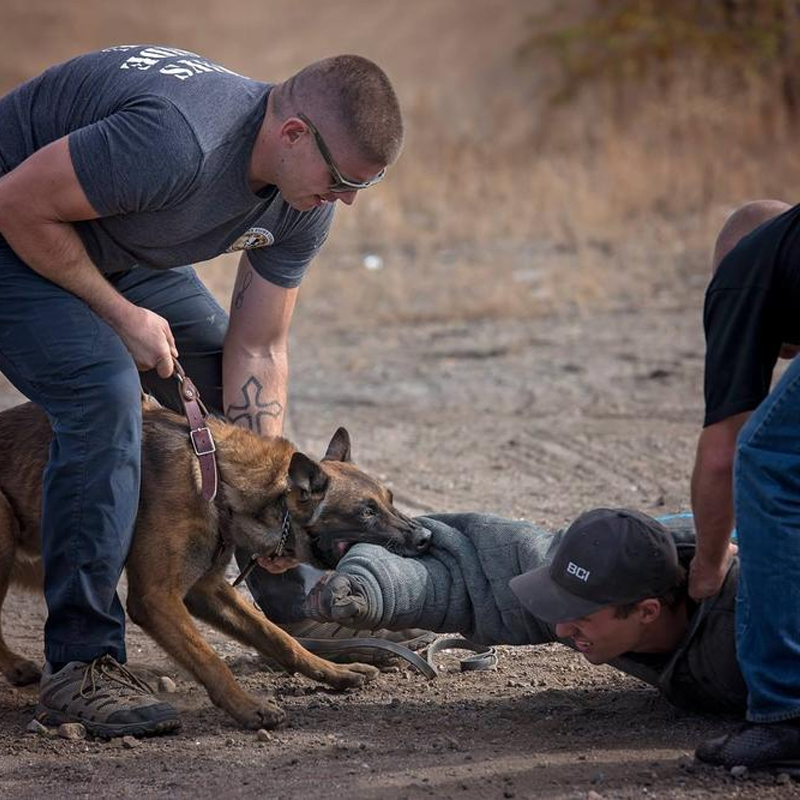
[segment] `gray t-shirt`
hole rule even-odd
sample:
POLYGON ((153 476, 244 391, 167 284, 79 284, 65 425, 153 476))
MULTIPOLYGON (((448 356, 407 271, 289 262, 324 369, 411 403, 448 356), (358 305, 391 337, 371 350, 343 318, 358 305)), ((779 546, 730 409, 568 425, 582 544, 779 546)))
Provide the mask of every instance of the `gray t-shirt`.
POLYGON ((208 259, 225 252, 245 249, 258 274, 284 288, 298 285, 308 265, 325 240, 332 220, 332 203, 303 213, 290 207, 274 186, 254 193, 248 185, 248 167, 254 144, 264 116, 270 85, 246 78, 190 52, 159 46, 122 46, 84 55, 50 69, 0 99, 0 174, 11 170, 40 147, 69 134, 69 149, 78 179, 100 219, 74 224, 92 260, 106 275, 140 265, 165 269, 208 259))

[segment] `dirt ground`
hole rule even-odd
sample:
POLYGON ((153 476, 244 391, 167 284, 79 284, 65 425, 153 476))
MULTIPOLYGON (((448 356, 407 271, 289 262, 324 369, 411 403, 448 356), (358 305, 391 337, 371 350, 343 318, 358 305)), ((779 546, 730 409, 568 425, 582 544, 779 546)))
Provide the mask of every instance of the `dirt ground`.
MULTIPOLYGON (((338 695, 303 678, 269 673, 254 654, 211 633, 220 653, 251 692, 274 692, 290 713, 289 725, 261 743, 252 732, 240 730, 132 624, 128 636, 131 665, 150 674, 175 677, 179 691, 170 697, 182 712, 183 729, 178 735, 143 741, 130 750, 118 742, 52 740, 24 732, 35 706, 36 690, 0 687, 0 796, 12 798, 105 796, 256 797, 300 798, 334 795, 352 798, 619 797, 800 797, 798 785, 750 775, 742 779, 692 763, 691 751, 702 738, 725 731, 732 723, 678 712, 637 680, 587 663, 561 646, 502 648, 497 671, 460 673, 453 658, 431 683, 409 670, 386 673, 366 689, 338 695)), ((581 510, 599 504, 623 504, 654 512, 686 509, 693 443, 701 413, 701 336, 698 292, 689 285, 668 299, 588 314, 531 319, 353 329, 321 327, 312 304, 299 311, 293 346, 292 435, 305 449, 318 454, 337 424, 350 427, 357 461, 389 480, 404 506, 414 512, 477 509, 531 519, 555 528, 581 510)), ((39 598, 12 593, 3 618, 12 644, 33 658, 40 654, 43 605, 39 598)), ((15 403, 14 391, 4 390, 2 405, 15 403)))
MULTIPOLYGON (((351 430, 356 461, 390 483, 401 506, 412 512, 476 510, 529 519, 555 530, 582 510, 599 505, 626 505, 657 514, 687 509, 690 468, 702 413, 702 294, 705 253, 675 251, 681 235, 665 237, 648 253, 620 251, 612 229, 596 242, 581 242, 578 230, 622 190, 589 173, 578 183, 556 162, 548 185, 535 183, 524 162, 509 167, 508 191, 483 159, 502 150, 503 136, 526 142, 531 118, 529 95, 542 88, 512 58, 542 1, 508 0, 501 6, 481 1, 338 0, 310 5, 284 0, 107 3, 102 0, 5 2, 0 33, 0 91, 77 52, 129 41, 154 41, 199 51, 253 76, 284 76, 311 59, 337 52, 358 52, 381 61, 395 77, 411 122, 403 169, 352 210, 364 228, 348 228, 327 264, 314 267, 299 302, 293 330, 289 434, 303 449, 318 456, 339 424, 351 430), (525 194, 569 213, 538 221, 554 242, 538 239, 511 253, 501 231, 532 239, 525 194), (582 280, 601 301, 574 310, 582 280), (366 253, 384 256, 385 270, 367 273, 361 265, 366 253), (456 157, 480 133, 474 163, 456 157), (494 130, 486 109, 510 105, 494 130), (339 270, 343 281, 315 282, 325 269, 339 270), (471 265, 484 231, 486 252, 471 265), (554 301, 528 298, 553 288, 554 301), (559 309, 549 316, 534 312, 538 304, 559 309), (442 197, 420 213, 417 202, 442 197), (500 106, 486 106, 486 86, 500 106)), ((725 731, 734 723, 675 711, 651 688, 558 646, 501 648, 497 671, 460 673, 452 656, 442 660, 448 669, 432 682, 407 669, 386 673, 363 690, 338 694, 303 679, 270 672, 254 653, 209 631, 209 639, 252 693, 274 693, 289 712, 289 724, 262 743, 253 732, 241 730, 133 624, 127 637, 131 666, 147 675, 175 678, 183 731, 127 747, 120 741, 68 740, 25 733, 36 704, 36 688, 14 689, 0 679, 0 798, 158 797, 383 798, 605 798, 800 797, 800 785, 767 776, 737 777, 692 763, 698 741, 725 731)), ((33 659, 42 658, 43 600, 12 591, 4 609, 3 627, 12 646, 33 659)), ((639 222, 624 220, 621 230, 630 241, 645 239, 639 222)), ((0 378, 0 409, 21 400, 0 378)), ((680 232, 683 219, 668 222, 680 232)))

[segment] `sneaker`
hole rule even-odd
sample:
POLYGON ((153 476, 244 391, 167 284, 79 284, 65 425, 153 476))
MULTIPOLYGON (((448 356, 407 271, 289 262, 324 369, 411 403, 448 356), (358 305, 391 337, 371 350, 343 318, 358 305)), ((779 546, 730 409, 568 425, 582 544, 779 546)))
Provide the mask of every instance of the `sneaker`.
POLYGON ((398 663, 398 658, 403 648, 415 652, 423 649, 436 639, 436 634, 420 629, 407 629, 399 631, 391 631, 387 629, 369 630, 361 630, 350 628, 331 622, 322 622, 309 619, 279 626, 296 638, 304 648, 319 656, 336 663, 365 663, 380 667, 391 666, 398 663))
POLYGON ((750 723, 743 726, 735 733, 703 742, 696 750, 696 757, 705 763, 730 769, 736 766, 744 766, 750 769, 769 769, 796 774, 800 767, 800 720, 792 720, 781 723, 757 724, 750 723))
POLYGON ((156 697, 151 687, 110 656, 105 655, 88 663, 73 661, 54 674, 47 665, 41 679, 39 700, 35 717, 42 724, 54 726, 69 722, 80 722, 92 734, 107 738, 129 735, 140 736, 168 733, 179 728, 180 722, 174 708, 156 697))

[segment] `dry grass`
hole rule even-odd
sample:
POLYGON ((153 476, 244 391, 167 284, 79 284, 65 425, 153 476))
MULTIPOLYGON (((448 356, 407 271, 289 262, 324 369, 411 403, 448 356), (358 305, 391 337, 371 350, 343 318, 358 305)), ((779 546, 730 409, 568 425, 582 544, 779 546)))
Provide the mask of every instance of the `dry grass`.
MULTIPOLYGON (((145 0, 136 9, 89 0, 75 7, 54 0, 35 0, 9 8, 0 41, 4 53, 0 81, 7 86, 72 53, 125 40, 169 42, 207 53, 250 75, 282 77, 307 61, 337 51, 357 51, 382 62, 396 82, 408 119, 407 145, 401 160, 382 186, 364 193, 353 209, 341 209, 331 241, 306 281, 299 313, 345 320, 356 314, 364 323, 516 315, 609 303, 644 302, 688 278, 700 285, 715 232, 732 206, 761 195, 790 200, 800 172, 791 123, 783 117, 771 87, 760 84, 732 85, 729 79, 696 64, 680 66, 666 90, 655 83, 630 87, 624 94, 599 85, 585 90, 568 105, 552 110, 545 102, 555 76, 546 60, 520 61, 514 55, 530 33, 530 16, 559 6, 546 0, 507 0, 501 9, 486 0, 383 0, 335 0, 313 8, 283 0, 232 0, 223 7, 210 1, 164 3, 145 0), (381 255, 385 268, 369 272, 362 264, 366 254, 381 255), (24 46, 34 33, 39 44, 35 50, 24 46)), ((227 293, 234 272, 228 258, 203 269, 218 294, 227 293)))

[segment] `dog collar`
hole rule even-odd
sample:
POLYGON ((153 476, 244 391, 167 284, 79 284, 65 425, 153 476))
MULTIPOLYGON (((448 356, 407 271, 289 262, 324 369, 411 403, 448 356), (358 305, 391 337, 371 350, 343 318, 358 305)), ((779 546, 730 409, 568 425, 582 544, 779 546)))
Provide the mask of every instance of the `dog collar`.
MULTIPOLYGON (((286 545, 291 527, 291 519, 288 507, 286 504, 285 497, 282 497, 281 502, 284 510, 279 541, 276 550, 271 556, 276 559, 282 555, 286 545)), ((232 583, 233 588, 237 586, 246 579, 257 565, 259 559, 262 555, 257 553, 251 556, 249 561, 240 572, 232 583)))
POLYGON ((291 520, 288 507, 284 498, 281 503, 284 507, 284 512, 279 542, 275 552, 272 558, 277 558, 282 555, 286 545, 291 527, 291 520))

